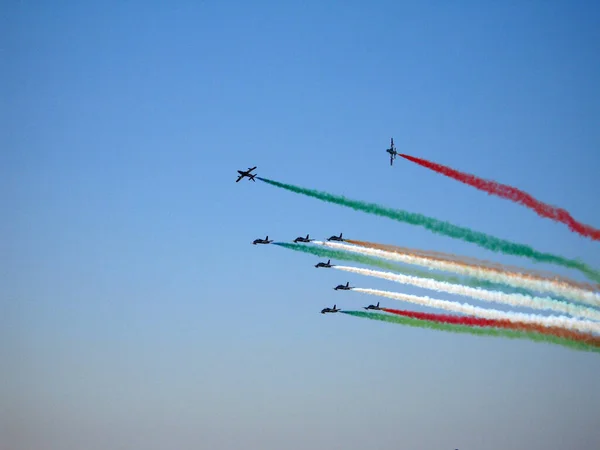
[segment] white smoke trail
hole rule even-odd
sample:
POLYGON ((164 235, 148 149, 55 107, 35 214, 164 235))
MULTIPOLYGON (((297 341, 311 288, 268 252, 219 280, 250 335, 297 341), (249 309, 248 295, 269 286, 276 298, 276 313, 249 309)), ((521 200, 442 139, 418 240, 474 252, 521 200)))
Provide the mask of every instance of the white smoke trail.
POLYGON ((509 294, 497 291, 492 291, 423 278, 398 274, 394 273, 354 267, 337 265, 332 267, 335 269, 358 274, 380 278, 404 284, 408 284, 437 291, 466 296, 485 301, 506 304, 519 307, 528 307, 533 309, 548 310, 552 310, 579 317, 595 320, 600 320, 600 311, 590 308, 556 300, 546 297, 533 297, 520 294, 509 294))
POLYGON ((491 309, 481 308, 468 304, 434 299, 424 296, 423 297, 393 292, 361 288, 353 288, 352 291, 394 299, 424 306, 432 307, 484 318, 496 320, 508 320, 514 323, 522 323, 535 324, 547 327, 559 327, 583 332, 600 333, 600 324, 593 322, 570 318, 563 316, 541 316, 533 314, 529 314, 512 312, 507 312, 491 309))
POLYGON ((494 282, 541 292, 548 292, 576 301, 585 303, 594 306, 600 306, 600 293, 595 292, 572 286, 560 281, 537 279, 526 275, 464 264, 450 261, 443 261, 423 256, 418 256, 389 251, 333 242, 313 241, 314 244, 364 255, 378 257, 388 260, 426 267, 432 269, 452 272, 494 282))

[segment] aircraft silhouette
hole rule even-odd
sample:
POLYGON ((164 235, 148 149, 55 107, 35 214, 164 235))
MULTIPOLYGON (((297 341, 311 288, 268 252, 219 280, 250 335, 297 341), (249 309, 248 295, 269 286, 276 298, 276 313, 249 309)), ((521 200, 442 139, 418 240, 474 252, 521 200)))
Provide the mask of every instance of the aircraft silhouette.
POLYGON ((393 165, 393 161, 396 157, 398 153, 397 152, 394 145, 393 138, 391 138, 391 145, 389 149, 386 149, 386 153, 387 151, 390 155, 390 165, 393 165))
POLYGON ((342 237, 342 233, 340 233, 339 237, 337 236, 332 236, 327 239, 329 241, 344 241, 344 239, 342 237))
POLYGON ((333 266, 330 264, 330 260, 329 259, 327 263, 320 262, 314 266, 317 268, 322 267, 328 268, 330 268, 333 266))
POLYGON ((349 282, 347 282, 346 285, 338 285, 338 286, 333 289, 335 290, 350 290, 354 288, 350 287, 349 286, 349 282))
POLYGON ((366 310, 372 309, 373 310, 381 310, 380 306, 379 308, 379 303, 378 301, 377 305, 370 305, 367 307, 362 307, 366 310))
POLYGON ((300 242, 307 243, 313 241, 313 239, 309 239, 309 233, 308 235, 307 233, 306 238, 302 237, 301 236, 296 238, 293 242, 298 243, 296 242, 300 242))
POLYGON ((274 241, 272 240, 268 240, 268 234, 264 240, 259 238, 260 239, 255 239, 253 242, 254 245, 259 244, 269 244, 274 241))
POLYGON ((255 182, 254 176, 255 178, 256 174, 250 174, 250 172, 257 168, 255 167, 257 166, 250 168, 246 171, 244 171, 238 170, 239 175, 240 174, 236 181, 237 182, 239 182, 242 178, 247 177, 251 180, 255 182))
POLYGON ((339 311, 340 311, 340 309, 336 309, 336 305, 334 304, 333 308, 324 308, 321 312, 322 314, 329 313, 335 313, 339 311))

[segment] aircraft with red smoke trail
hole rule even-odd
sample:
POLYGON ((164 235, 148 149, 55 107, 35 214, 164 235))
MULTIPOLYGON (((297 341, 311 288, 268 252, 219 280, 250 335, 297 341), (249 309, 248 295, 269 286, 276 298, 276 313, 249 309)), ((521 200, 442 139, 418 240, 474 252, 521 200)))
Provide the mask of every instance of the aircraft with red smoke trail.
POLYGON ((379 303, 378 301, 377 305, 372 305, 372 304, 366 307, 362 307, 366 310, 381 310, 381 308, 379 306, 380 301, 379 303))
POLYGON ((396 157, 398 154, 394 145, 393 136, 391 139, 391 144, 389 149, 386 149, 386 152, 390 154, 390 165, 393 165, 393 161, 396 157))

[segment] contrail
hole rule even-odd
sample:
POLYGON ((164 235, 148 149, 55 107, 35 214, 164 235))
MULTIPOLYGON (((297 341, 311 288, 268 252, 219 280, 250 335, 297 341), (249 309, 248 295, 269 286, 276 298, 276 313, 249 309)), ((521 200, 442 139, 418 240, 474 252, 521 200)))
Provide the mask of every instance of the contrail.
POLYGON ((381 311, 387 312, 393 314, 420 320, 429 320, 440 323, 489 328, 502 328, 553 335, 560 338, 568 339, 599 347, 600 347, 600 337, 591 334, 578 332, 557 327, 545 327, 534 324, 530 324, 514 323, 507 320, 495 320, 472 317, 411 311, 412 310, 401 310, 386 308, 381 308, 381 311))
MULTIPOLYGON (((388 262, 382 259, 355 253, 302 244, 279 242, 273 242, 273 245, 325 258, 337 260, 351 261, 363 264, 368 265, 423 278, 428 278, 449 283, 513 292, 519 292, 526 295, 530 293, 526 290, 474 278, 468 278, 464 279, 457 277, 441 275, 428 271, 421 271, 399 266, 397 264, 388 262)), ((315 242, 322 244, 319 240, 315 242)))
POLYGON ((471 174, 461 172, 446 166, 423 159, 404 154, 399 154, 401 157, 453 179, 476 188, 489 194, 513 201, 531 209, 536 212, 539 216, 566 224, 570 230, 581 235, 592 239, 593 240, 600 241, 600 230, 589 225, 586 225, 574 219, 568 211, 537 200, 531 195, 517 188, 494 181, 483 179, 471 174))
POLYGON ((424 278, 419 278, 405 275, 354 267, 337 265, 331 268, 347 272, 379 278, 432 290, 470 297, 487 302, 501 303, 518 307, 525 307, 542 310, 552 310, 578 317, 594 320, 600 320, 600 311, 569 303, 559 301, 546 297, 534 297, 517 294, 507 294, 502 292, 492 291, 447 283, 424 278))
POLYGON ((538 324, 547 327, 561 327, 583 332, 600 333, 600 324, 595 322, 587 321, 561 316, 544 316, 514 312, 505 312, 497 310, 476 307, 468 304, 434 299, 424 296, 423 297, 393 292, 371 289, 357 288, 353 288, 352 291, 389 298, 435 308, 491 319, 500 319, 509 320, 516 323, 538 324))
POLYGON ((501 283, 530 290, 553 293, 565 298, 595 306, 600 306, 600 294, 586 290, 557 281, 537 278, 522 274, 502 272, 502 271, 448 261, 444 261, 375 248, 365 247, 358 245, 351 245, 334 242, 313 241, 314 244, 358 254, 426 267, 432 269, 448 271, 472 277, 484 279, 496 283, 501 283))
POLYGON ((339 311, 342 313, 353 316, 358 317, 415 327, 467 334, 482 336, 492 336, 510 338, 512 339, 523 338, 538 342, 551 343, 567 347, 578 350, 594 352, 599 352, 600 350, 596 347, 579 342, 561 338, 555 336, 521 331, 490 328, 480 328, 461 325, 446 324, 392 315, 376 313, 368 313, 360 311, 339 311))
POLYGON ((505 265, 489 261, 447 253, 428 251, 417 249, 413 249, 389 244, 385 244, 349 239, 344 239, 345 242, 363 247, 398 253, 446 262, 451 262, 470 267, 482 270, 486 270, 498 273, 502 273, 545 282, 552 282, 558 285, 563 284, 586 291, 596 291, 600 290, 600 284, 593 284, 581 282, 550 272, 529 269, 525 269, 520 267, 505 265))
POLYGON ((371 203, 348 199, 342 196, 296 186, 259 177, 256 178, 271 185, 331 203, 402 222, 423 227, 435 233, 473 243, 489 250, 502 253, 526 257, 538 262, 552 263, 581 271, 596 282, 600 282, 600 273, 580 261, 568 259, 560 256, 538 251, 528 246, 500 239, 465 227, 461 227, 433 218, 422 215, 401 210, 393 209, 371 203))

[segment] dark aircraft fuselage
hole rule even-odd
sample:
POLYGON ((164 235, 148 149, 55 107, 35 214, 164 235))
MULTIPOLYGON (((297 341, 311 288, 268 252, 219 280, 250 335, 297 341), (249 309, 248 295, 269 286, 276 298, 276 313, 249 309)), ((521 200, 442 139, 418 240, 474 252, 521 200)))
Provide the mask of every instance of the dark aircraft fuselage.
POLYGON ((332 267, 331 264, 319 262, 319 263, 314 266, 317 268, 322 267, 326 268, 330 268, 332 267))
POLYGON ((334 290, 351 290, 352 288, 347 285, 339 285, 335 287, 334 290))

